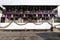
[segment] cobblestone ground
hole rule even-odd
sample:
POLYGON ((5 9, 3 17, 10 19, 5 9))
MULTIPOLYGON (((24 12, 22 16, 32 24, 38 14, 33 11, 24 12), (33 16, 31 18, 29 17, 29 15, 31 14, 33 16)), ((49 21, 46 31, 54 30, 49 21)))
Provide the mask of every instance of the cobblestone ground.
POLYGON ((2 31, 4 32, 0 31, 0 40, 60 40, 60 33, 58 32, 59 33, 55 32, 42 32, 44 31, 40 32, 32 32, 34 31, 30 32, 26 32, 14 31, 13 32, 11 31, 6 32, 8 31, 2 31))

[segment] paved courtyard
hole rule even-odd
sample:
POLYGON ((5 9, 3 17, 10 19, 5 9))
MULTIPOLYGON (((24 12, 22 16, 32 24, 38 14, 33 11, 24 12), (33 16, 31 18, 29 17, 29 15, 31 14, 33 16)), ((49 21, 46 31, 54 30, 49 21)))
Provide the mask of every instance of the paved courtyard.
POLYGON ((40 32, 39 30, 39 32, 27 31, 29 32, 24 31, 26 32, 22 31, 0 31, 0 40, 60 40, 60 32, 46 32, 42 31, 40 32))

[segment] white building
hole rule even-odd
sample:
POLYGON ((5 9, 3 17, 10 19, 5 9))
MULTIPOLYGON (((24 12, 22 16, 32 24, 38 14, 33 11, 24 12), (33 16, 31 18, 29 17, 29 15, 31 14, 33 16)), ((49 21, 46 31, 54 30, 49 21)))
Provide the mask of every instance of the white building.
MULTIPOLYGON (((37 0, 28 0, 30 1, 25 0, 21 1, 21 0, 16 1, 18 0, 2 0, 4 1, 0 0, 0 7, 4 9, 6 9, 2 6, 5 5, 58 5, 58 10, 57 8, 58 12, 58 17, 60 17, 60 8, 59 4, 60 6, 60 1, 58 0, 52 0, 54 1, 50 0, 51 1, 47 0, 46 1, 42 0, 41 1, 39 0, 35 1, 37 0)), ((9 27, 4 28, 5 24, 6 25, 10 23, 0 23, 0 26, 2 26, 0 29, 50 29, 51 27, 51 25, 46 22, 44 22, 44 23, 40 25, 36 25, 32 23, 26 23, 28 24, 20 23, 21 24, 25 24, 23 25, 17 25, 16 23, 12 22, 10 26, 9 24, 9 27)), ((60 24, 60 23, 56 23, 52 22, 53 24, 53 26, 59 24, 60 24)), ((0 15, 2 15, 1 13, 0 15)))

